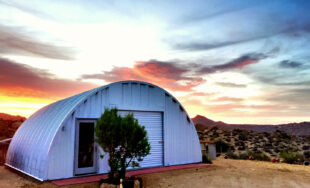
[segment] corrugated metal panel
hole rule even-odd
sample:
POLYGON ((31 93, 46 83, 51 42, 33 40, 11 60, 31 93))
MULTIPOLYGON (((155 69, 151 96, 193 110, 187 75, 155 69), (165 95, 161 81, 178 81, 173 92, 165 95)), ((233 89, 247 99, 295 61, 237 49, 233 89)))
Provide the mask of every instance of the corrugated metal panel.
MULTIPOLYGON (((7 164, 32 176, 42 180, 51 179, 67 178, 73 176, 74 141, 75 122, 77 118, 99 118, 106 107, 117 107, 124 110, 147 111, 153 111, 162 112, 163 116, 160 121, 163 122, 164 146, 164 161, 159 162, 161 154, 150 157, 148 164, 152 163, 151 158, 159 160, 154 165, 162 164, 167 165, 201 162, 201 152, 197 133, 192 122, 186 120, 188 116, 185 110, 181 110, 179 102, 174 99, 170 94, 165 95, 167 92, 156 86, 147 83, 135 81, 124 81, 115 83, 85 92, 75 96, 59 101, 41 109, 25 121, 13 137, 7 156, 7 164)), ((97 159, 100 165, 98 173, 106 173, 108 169, 107 162, 107 157, 97 159)), ((159 119, 143 119, 144 117, 152 117, 148 114, 137 115, 141 120, 147 123, 140 123, 147 125, 152 122, 158 125, 159 119)), ((159 134, 151 140, 163 139, 159 134)))
POLYGON ((163 164, 163 136, 162 113, 160 112, 146 112, 126 111, 120 111, 119 113, 124 116, 128 114, 129 113, 133 113, 134 117, 138 120, 139 124, 145 126, 145 128, 148 134, 148 139, 149 141, 151 146, 151 150, 149 155, 145 157, 143 161, 140 163, 140 167, 147 167, 162 166, 163 164))
POLYGON ((41 109, 27 119, 20 127, 15 134, 9 147, 7 155, 6 163, 9 165, 40 179, 45 180, 47 175, 48 154, 52 141, 63 121, 67 116, 70 111, 93 91, 91 90, 75 96, 56 102, 45 107, 41 109))
POLYGON ((164 125, 165 155, 165 165, 173 165, 190 163, 201 162, 201 153, 198 136, 195 128, 191 120, 187 122, 187 114, 184 109, 177 100, 170 95, 168 93, 165 97, 164 125), (184 110, 179 110, 181 106, 184 110))

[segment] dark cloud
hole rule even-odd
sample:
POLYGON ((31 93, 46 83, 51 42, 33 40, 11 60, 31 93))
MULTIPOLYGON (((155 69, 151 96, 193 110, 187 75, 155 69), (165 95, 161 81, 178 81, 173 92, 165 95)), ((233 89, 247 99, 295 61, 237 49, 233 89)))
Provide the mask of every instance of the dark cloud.
POLYGON ((203 51, 226 47, 245 43, 255 41, 272 37, 283 34, 287 36, 295 36, 297 32, 298 34, 310 32, 309 31, 309 23, 292 23, 288 22, 282 24, 286 26, 282 26, 274 30, 270 30, 266 29, 266 30, 251 32, 247 32, 249 33, 244 35, 245 31, 239 31, 239 33, 243 33, 243 35, 237 34, 232 41, 231 38, 230 36, 228 40, 216 41, 200 41, 202 40, 197 41, 193 39, 191 39, 191 37, 182 36, 182 40, 178 39, 178 38, 174 40, 166 40, 172 47, 173 48, 177 50, 192 51, 203 51), (185 41, 184 38, 189 38, 185 41), (178 41, 183 41, 181 42, 178 41))
POLYGON ((49 97, 59 98, 60 97, 66 97, 96 87, 96 85, 89 83, 66 79, 62 79, 58 78, 54 75, 44 70, 34 68, 30 66, 16 63, 8 59, 0 58, 0 92, 2 95, 21 96, 49 97))
POLYGON ((284 103, 295 106, 306 106, 310 107, 310 103, 307 102, 310 101, 310 88, 303 88, 299 87, 297 88, 286 88, 281 90, 275 95, 270 96, 265 99, 268 101, 282 103, 284 103))
POLYGON ((243 10, 258 5, 258 2, 250 1, 252 2, 245 2, 242 4, 241 5, 236 3, 231 2, 231 4, 229 1, 224 4, 219 5, 217 8, 218 9, 212 9, 208 11, 203 10, 199 11, 195 11, 185 15, 186 16, 181 17, 179 21, 177 21, 178 23, 182 25, 185 24, 192 24, 196 22, 209 20, 210 19, 216 18, 220 16, 229 14, 243 10))
POLYGON ((261 53, 250 53, 241 56, 231 61, 221 65, 214 66, 215 69, 217 70, 230 69, 235 68, 242 67, 246 66, 250 64, 257 63, 258 61, 267 57, 265 54, 261 53))
POLYGON ((24 12, 31 13, 29 14, 35 15, 41 18, 44 17, 42 18, 47 18, 51 19, 52 18, 51 16, 44 13, 38 10, 28 6, 24 5, 21 4, 16 2, 10 1, 4 1, 0 0, 0 4, 10 7, 12 7, 24 12))
MULTIPOLYGON (((140 80, 154 83, 175 91, 191 91, 192 88, 205 83, 204 79, 199 76, 203 75, 213 73, 215 72, 241 68, 258 62, 262 59, 266 58, 267 55, 260 53, 250 53, 241 56, 226 63, 218 65, 212 66, 206 66, 199 64, 194 63, 182 64, 172 61, 160 61, 156 60, 142 61, 137 61, 133 68, 125 67, 115 67, 110 71, 104 71, 103 73, 95 74, 82 75, 81 79, 96 79, 103 80, 107 82, 113 82, 123 80, 140 80)), ((247 87, 245 86, 236 84, 234 85, 230 84, 229 87, 247 87)), ((223 86, 226 84, 222 83, 223 86)), ((225 86, 228 87, 228 84, 225 86)))
POLYGON ((110 71, 105 71, 101 74, 83 75, 82 78, 87 79, 99 79, 103 80, 107 82, 113 82, 123 80, 140 80, 144 81, 151 82, 160 86, 176 91, 191 91, 193 87, 195 87, 205 82, 206 81, 198 76, 192 76, 190 68, 185 66, 182 66, 175 62, 166 62, 154 60, 148 61, 137 61, 133 68, 123 67, 115 67, 110 71))
POLYGON ((310 77, 308 73, 308 67, 304 66, 304 68, 303 69, 291 68, 285 68, 289 70, 285 70, 277 68, 271 68, 260 70, 252 71, 254 70, 242 70, 243 73, 250 77, 255 81, 264 84, 268 84, 269 86, 280 87, 292 87, 296 86, 301 87, 310 87, 310 77))
POLYGON ((239 88, 245 88, 248 86, 244 84, 239 84, 228 82, 217 82, 216 84, 221 86, 224 87, 239 88))
POLYGON ((284 60, 280 62, 279 65, 280 67, 285 68, 298 68, 302 66, 302 63, 301 63, 294 61, 284 60))
POLYGON ((310 87, 310 80, 306 80, 304 81, 298 81, 292 82, 294 81, 286 82, 272 82, 276 85, 281 86, 303 86, 310 87))
POLYGON ((213 73, 219 71, 229 70, 230 69, 241 68, 251 64, 258 63, 259 61, 268 57, 269 56, 262 53, 250 53, 242 55, 241 56, 226 63, 218 65, 206 67, 201 67, 199 71, 196 71, 201 74, 206 74, 213 73))
POLYGON ((196 42, 194 41, 178 43, 180 42, 170 42, 173 48, 178 50, 195 51, 199 51, 210 50, 224 47, 229 46, 235 45, 258 40, 267 38, 284 33, 287 31, 288 31, 288 29, 286 30, 282 30, 278 32, 264 33, 246 37, 242 36, 240 39, 234 40, 230 40, 219 42, 196 42))
POLYGON ((11 54, 34 55, 39 56, 56 59, 71 60, 73 59, 74 52, 70 49, 65 47, 57 46, 45 43, 29 36, 21 33, 22 28, 11 28, 3 26, 0 25, 0 54, 11 54))

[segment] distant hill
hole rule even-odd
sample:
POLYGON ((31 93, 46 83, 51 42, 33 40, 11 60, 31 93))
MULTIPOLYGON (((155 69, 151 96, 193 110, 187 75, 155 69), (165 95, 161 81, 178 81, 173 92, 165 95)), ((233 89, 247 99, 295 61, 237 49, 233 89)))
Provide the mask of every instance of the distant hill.
POLYGON ((23 122, 27 119, 26 118, 21 116, 15 116, 3 113, 0 113, 0 140, 13 137, 13 136, 15 132, 22 123, 23 122))
POLYGON ((0 119, 5 120, 21 121, 25 121, 26 119, 27 118, 17 115, 16 116, 4 113, 1 113, 0 111, 0 119))
POLYGON ((270 133, 275 131, 277 130, 285 132, 290 134, 297 135, 310 135, 310 122, 293 123, 274 125, 267 125, 247 124, 228 124, 220 121, 216 122, 201 115, 197 115, 196 117, 192 118, 192 120, 194 123, 196 127, 197 131, 201 131, 207 128, 216 126, 217 127, 225 130, 242 129, 251 131, 262 132, 266 132, 270 133))

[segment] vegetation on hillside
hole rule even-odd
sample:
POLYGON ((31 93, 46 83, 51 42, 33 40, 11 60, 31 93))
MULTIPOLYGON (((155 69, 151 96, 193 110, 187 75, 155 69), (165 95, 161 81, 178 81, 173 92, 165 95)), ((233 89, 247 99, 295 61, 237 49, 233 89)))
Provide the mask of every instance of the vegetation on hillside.
POLYGON ((210 141, 216 143, 216 147, 218 154, 221 153, 226 155, 226 157, 234 159, 251 159, 258 160, 269 161, 273 158, 280 159, 284 162, 291 163, 296 163, 301 164, 305 160, 310 160, 310 141, 309 136, 299 136, 291 135, 287 133, 277 130, 271 133, 263 132, 257 132, 240 129, 226 130, 213 126, 202 131, 198 131, 198 134, 201 141, 208 142, 210 141))
POLYGON ((13 137, 13 136, 15 132, 22 123, 23 122, 27 119, 26 118, 19 116, 12 116, 8 114, 0 113, 0 140, 13 137))

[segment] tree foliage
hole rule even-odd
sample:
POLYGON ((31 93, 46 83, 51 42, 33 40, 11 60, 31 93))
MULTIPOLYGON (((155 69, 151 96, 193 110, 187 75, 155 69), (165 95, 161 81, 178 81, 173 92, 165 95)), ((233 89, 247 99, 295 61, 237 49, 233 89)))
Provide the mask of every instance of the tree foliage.
POLYGON ((105 152, 109 153, 109 161, 110 169, 109 176, 110 180, 115 181, 120 178, 125 178, 126 168, 130 166, 135 167, 139 166, 139 162, 143 161, 143 157, 147 156, 150 152, 150 144, 148 140, 147 133, 144 126, 139 125, 138 121, 133 117, 133 114, 129 114, 122 118, 118 113, 117 107, 112 109, 105 109, 105 111, 97 122, 95 130, 97 141, 102 148, 105 152))

